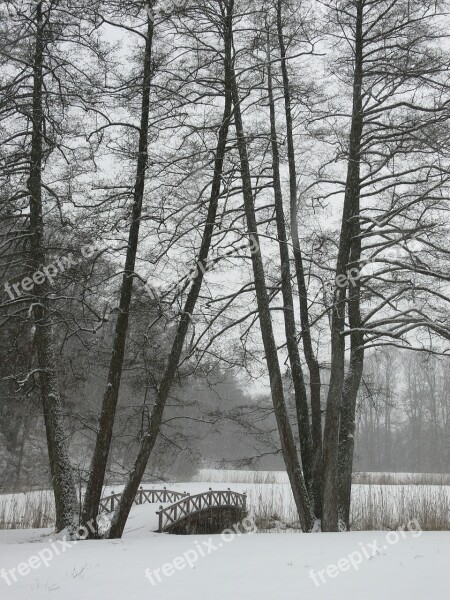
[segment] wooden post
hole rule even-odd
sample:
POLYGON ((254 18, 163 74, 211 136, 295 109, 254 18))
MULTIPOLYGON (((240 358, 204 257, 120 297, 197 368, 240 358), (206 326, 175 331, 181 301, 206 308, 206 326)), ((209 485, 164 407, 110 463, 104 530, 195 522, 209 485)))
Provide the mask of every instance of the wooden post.
POLYGON ((163 513, 163 506, 160 506, 160 511, 156 513, 159 514, 159 523, 158 531, 161 532, 162 532, 163 513))

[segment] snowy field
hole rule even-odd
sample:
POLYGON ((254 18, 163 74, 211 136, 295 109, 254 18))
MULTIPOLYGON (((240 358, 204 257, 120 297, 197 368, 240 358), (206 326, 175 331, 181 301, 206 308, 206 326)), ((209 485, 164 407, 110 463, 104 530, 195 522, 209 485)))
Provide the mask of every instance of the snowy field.
MULTIPOLYGON (((0 530, 0 599, 23 600, 44 598, 98 600, 102 597, 112 600, 153 598, 157 600, 272 600, 297 598, 316 600, 367 599, 448 600, 450 587, 450 531, 418 531, 423 514, 416 510, 430 505, 416 500, 424 492, 429 502, 449 500, 449 488, 430 486, 354 486, 355 510, 372 510, 373 514, 396 514, 396 527, 390 531, 357 531, 339 534, 301 534, 297 529, 281 524, 296 519, 290 490, 283 474, 266 474, 246 472, 203 472, 197 479, 209 477, 209 481, 167 484, 170 489, 199 493, 211 487, 216 490, 228 488, 247 493, 250 515, 258 531, 240 535, 180 536, 156 533, 158 504, 133 507, 123 540, 113 540, 67 542, 47 529, 20 529, 0 530)), ((0 500, 18 509, 33 500, 38 505, 44 498, 47 508, 51 505, 51 496, 44 492, 4 496, 0 500)), ((143 486, 149 488, 163 487, 153 483, 143 486)), ((114 492, 120 492, 120 486, 114 486, 114 492)), ((378 519, 378 530, 384 524, 378 519)))
POLYGON ((98 600, 103 597, 112 600, 154 598, 158 600, 207 600, 272 600, 297 598, 319 600, 364 598, 370 600, 398 598, 410 600, 447 600, 450 587, 450 534, 445 532, 403 533, 358 532, 346 534, 294 534, 272 533, 246 534, 225 539, 221 536, 179 536, 152 533, 154 507, 147 505, 134 508, 123 540, 82 542, 67 548, 44 530, 12 530, 0 532, 0 568, 9 580, 10 586, 4 577, 0 580, 0 598, 7 600, 22 600, 52 598, 64 600, 98 600), (49 566, 37 562, 43 556, 49 566))
MULTIPOLYGON (((352 490, 352 514, 351 518, 353 530, 378 530, 395 529, 411 519, 417 519, 424 530, 450 530, 450 486, 407 484, 409 485, 376 485, 354 484, 352 490)), ((257 521, 260 529, 279 529, 279 523, 294 527, 298 525, 295 504, 285 472, 214 470, 202 470, 198 475, 195 482, 175 483, 146 483, 143 487, 147 489, 167 487, 174 490, 187 491, 193 494, 206 491, 210 488, 217 490, 230 488, 238 492, 246 493, 248 498, 247 504, 251 514, 257 521)), ((20 523, 24 527, 50 527, 53 523, 53 499, 51 491, 41 491, 22 494, 0 495, 0 528, 10 528, 12 523, 20 523)), ((121 491, 122 485, 106 487, 105 494, 121 491)))
MULTIPOLYGON (((380 472, 355 472, 352 478, 353 482, 357 484, 388 485, 429 485, 450 486, 450 474, 424 473, 402 473, 380 472)), ((288 477, 286 471, 257 471, 230 469, 200 469, 195 479, 197 481, 209 481, 217 483, 233 482, 242 483, 288 483, 288 477)))

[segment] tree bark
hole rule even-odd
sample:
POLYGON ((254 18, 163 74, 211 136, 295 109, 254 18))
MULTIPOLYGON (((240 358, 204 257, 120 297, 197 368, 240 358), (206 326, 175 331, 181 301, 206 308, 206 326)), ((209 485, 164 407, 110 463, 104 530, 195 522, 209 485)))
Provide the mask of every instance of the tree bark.
MULTIPOLYGON (((282 452, 295 501, 302 529, 305 533, 311 531, 314 525, 314 517, 301 467, 299 461, 293 435, 286 408, 276 344, 274 337, 265 277, 258 235, 247 147, 241 113, 239 92, 233 63, 232 88, 237 144, 240 158, 244 205, 249 238, 252 251, 251 255, 260 325, 261 332, 270 381, 272 400, 280 437, 282 452)), ((230 0, 229 4, 232 10, 234 2, 230 0)))
POLYGON ((298 346, 291 279, 290 259, 281 185, 279 151, 276 124, 276 115, 273 91, 270 44, 269 32, 267 32, 267 80, 271 135, 273 181, 277 230, 280 258, 281 281, 283 301, 283 307, 286 341, 294 388, 295 402, 297 415, 302 467, 306 486, 311 497, 313 494, 312 486, 313 480, 313 458, 310 420, 308 403, 303 373, 298 346))
POLYGON ((142 88, 142 98, 137 167, 131 221, 121 293, 106 388, 103 399, 95 447, 90 467, 88 482, 83 504, 82 519, 82 524, 91 522, 95 523, 98 512, 112 437, 122 373, 130 310, 135 266, 139 237, 139 233, 148 157, 148 130, 150 106, 150 96, 152 64, 153 21, 149 15, 147 29, 142 88))
POLYGON ((281 65, 285 111, 290 190, 290 225, 295 265, 295 271, 299 296, 301 332, 304 353, 310 376, 310 396, 312 423, 312 469, 314 504, 316 517, 320 518, 322 513, 322 426, 321 401, 321 376, 319 363, 313 350, 310 327, 308 300, 308 294, 300 242, 298 223, 298 194, 296 162, 293 133, 293 123, 291 107, 291 98, 289 74, 287 67, 287 54, 284 39, 282 19, 282 0, 277 0, 277 29, 281 58, 281 65))
MULTIPOLYGON (((338 467, 339 503, 339 516, 348 531, 350 529, 351 486, 352 482, 356 409, 356 402, 363 372, 364 360, 364 335, 361 331, 361 318, 360 309, 361 285, 359 277, 352 279, 349 290, 349 320, 351 347, 350 363, 343 388, 340 421, 338 467)), ((359 219, 354 219, 354 226, 350 268, 359 269, 359 261, 361 257, 361 244, 359 219)))
POLYGON ((359 217, 360 173, 360 151, 363 126, 362 88, 363 66, 363 37, 362 33, 363 17, 363 0, 356 0, 356 10, 354 79, 353 86, 353 102, 347 175, 341 230, 336 270, 335 287, 331 323, 331 373, 326 411, 323 450, 323 510, 322 527, 323 531, 337 531, 339 498, 338 491, 338 456, 341 400, 344 384, 345 360, 345 340, 344 335, 346 302, 347 277, 354 224, 359 217))
MULTIPOLYGON (((51 291, 46 281, 43 285, 35 286, 33 302, 33 314, 35 325, 35 343, 39 373, 39 379, 52 481, 55 499, 56 517, 56 531, 75 526, 78 515, 78 506, 75 483, 68 453, 64 428, 62 404, 60 394, 51 315, 48 296, 51 291)), ((36 273, 46 262, 43 216, 42 184, 43 136, 43 67, 46 26, 49 17, 44 21, 41 1, 36 6, 35 24, 36 28, 33 74, 32 137, 31 146, 30 171, 27 186, 30 198, 30 209, 31 267, 36 273)))

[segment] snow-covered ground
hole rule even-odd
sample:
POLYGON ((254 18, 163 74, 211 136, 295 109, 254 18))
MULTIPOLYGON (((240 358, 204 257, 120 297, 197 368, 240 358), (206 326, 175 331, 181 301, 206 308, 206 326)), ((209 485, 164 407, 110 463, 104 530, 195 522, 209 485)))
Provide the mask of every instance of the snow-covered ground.
MULTIPOLYGON (((403 473, 381 472, 353 472, 353 483, 360 484, 383 485, 425 485, 450 486, 450 474, 424 473, 403 473)), ((286 471, 258 471, 231 469, 200 469, 194 480, 197 481, 208 481, 218 483, 289 483, 286 471)))
POLYGON ((0 581, 0 598, 7 600, 28 600, 32 599, 91 600, 142 600, 147 597, 162 600, 287 600, 297 598, 315 600, 350 600, 362 598, 373 600, 397 598, 412 600, 448 600, 450 585, 450 533, 441 532, 405 533, 360 532, 345 534, 301 534, 265 533, 234 536, 179 536, 153 533, 155 506, 146 505, 134 508, 123 539, 115 541, 80 541, 75 545, 66 548, 46 530, 18 530, 0 531, 0 568, 11 584, 3 577, 0 581), (40 557, 46 557, 47 567, 38 563, 40 557))
MULTIPOLYGON (((161 600, 286 600, 293 599, 342 600, 367 599, 448 600, 450 587, 450 532, 417 531, 422 516, 414 512, 415 503, 405 504, 405 497, 421 494, 421 487, 428 493, 449 497, 449 488, 418 486, 355 486, 356 506, 384 514, 395 508, 402 531, 364 531, 336 534, 301 534, 295 529, 261 532, 261 515, 292 517, 295 512, 289 487, 281 474, 239 476, 224 472, 221 484, 219 474, 209 480, 166 485, 170 489, 199 493, 211 489, 231 489, 247 493, 251 517, 257 514, 260 530, 255 534, 212 536, 179 536, 156 533, 158 505, 133 506, 123 540, 65 542, 48 529, 26 529, 0 530, 0 600, 30 600, 43 598, 97 600, 104 597, 110 600, 140 600, 146 598, 161 600), (239 483, 231 481, 242 477, 239 483)), ((2 498, 17 506, 29 501, 30 496, 21 494, 2 498)), ((144 488, 161 488, 162 484, 146 484, 144 488)), ((114 492, 120 492, 120 486, 114 486, 114 492)), ((431 495, 432 501, 443 498, 431 495)))

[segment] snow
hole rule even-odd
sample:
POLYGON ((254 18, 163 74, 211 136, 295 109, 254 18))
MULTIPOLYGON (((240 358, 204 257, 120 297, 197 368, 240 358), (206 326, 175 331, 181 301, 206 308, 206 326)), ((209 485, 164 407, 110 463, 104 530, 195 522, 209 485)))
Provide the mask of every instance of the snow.
MULTIPOLYGON (((316 586, 310 573, 325 569, 378 539, 379 548, 386 544, 386 533, 362 532, 343 534, 287 534, 278 533, 244 534, 224 543, 221 536, 179 536, 153 533, 146 522, 149 506, 135 507, 123 541, 81 541, 53 559, 48 567, 41 566, 8 587, 4 580, 0 579, 0 597, 9 600, 22 600, 50 598, 69 600, 97 600, 104 597, 112 600, 154 598, 158 600, 203 600, 209 598, 217 600, 272 600, 298 598, 316 600, 364 598, 370 600, 397 598, 412 600, 447 600, 450 583, 450 534, 442 532, 423 533, 417 538, 411 533, 372 558, 363 560, 356 570, 352 568, 316 586), (160 575, 161 581, 154 580, 155 586, 145 576, 145 570, 155 571, 194 550, 201 544, 206 548, 206 542, 215 546, 215 550, 180 570, 176 570, 169 576, 160 575)), ((48 531, 28 530, 28 542, 23 531, 0 531, 0 568, 11 569, 49 546, 48 531)))
MULTIPOLYGON (((450 474, 426 473, 376 472, 353 472, 353 482, 358 484, 387 485, 450 485, 450 474)), ((228 469, 200 469, 194 480, 197 481, 221 483, 257 483, 261 484, 276 483, 290 483, 286 471, 259 471, 228 469)))
MULTIPOLYGON (((450 529, 450 486, 426 485, 376 485, 354 484, 352 488, 352 521, 355 529, 365 529, 364 524, 369 511, 372 515, 371 520, 372 528, 382 529, 394 522, 393 527, 397 526, 397 521, 402 522, 402 515, 408 514, 408 519, 416 517, 423 520, 431 507, 436 507, 436 512, 440 517, 437 523, 447 520, 447 529, 450 529)), ((171 490, 196 494, 204 492, 211 488, 216 491, 230 489, 247 495, 247 505, 251 512, 263 517, 292 524, 297 521, 296 507, 289 484, 283 481, 285 472, 219 471, 215 473, 208 471, 204 473, 210 476, 210 480, 180 483, 151 483, 143 484, 143 489, 161 489, 165 486, 171 490), (241 482, 232 483, 233 478, 241 482), (224 482, 217 481, 222 477, 224 482)), ((37 508, 44 497, 49 508, 53 506, 52 491, 23 494, 0 495, 0 505, 4 502, 6 515, 14 512, 7 507, 22 506, 28 503, 37 508)), ((116 485, 105 488, 104 496, 122 491, 124 485, 116 485)), ((151 519, 156 531, 157 519, 155 512, 159 507, 155 505, 151 519)))
MULTIPOLYGON (((133 506, 122 540, 79 541, 75 544, 66 544, 49 529, 0 530, 0 599, 11 600, 47 599, 82 600, 140 600, 147 598, 163 600, 288 600, 296 598, 310 600, 350 600, 362 598, 372 600, 398 598, 408 600, 448 600, 450 585, 450 532, 410 532, 403 521, 404 532, 368 531, 336 534, 328 533, 304 534, 292 529, 231 536, 179 536, 156 533, 158 504, 133 506), (42 563, 45 556, 48 566, 42 563)), ((248 505, 254 510, 258 503, 274 504, 274 508, 290 505, 290 491, 285 483, 214 483, 202 482, 169 484, 168 489, 200 493, 211 487, 215 490, 230 488, 240 492, 248 491, 248 505)), ((384 496, 396 496, 398 486, 386 486, 384 496)), ((144 488, 161 488, 163 485, 147 484, 144 488)), ((114 492, 120 492, 120 486, 113 486, 114 492)))

